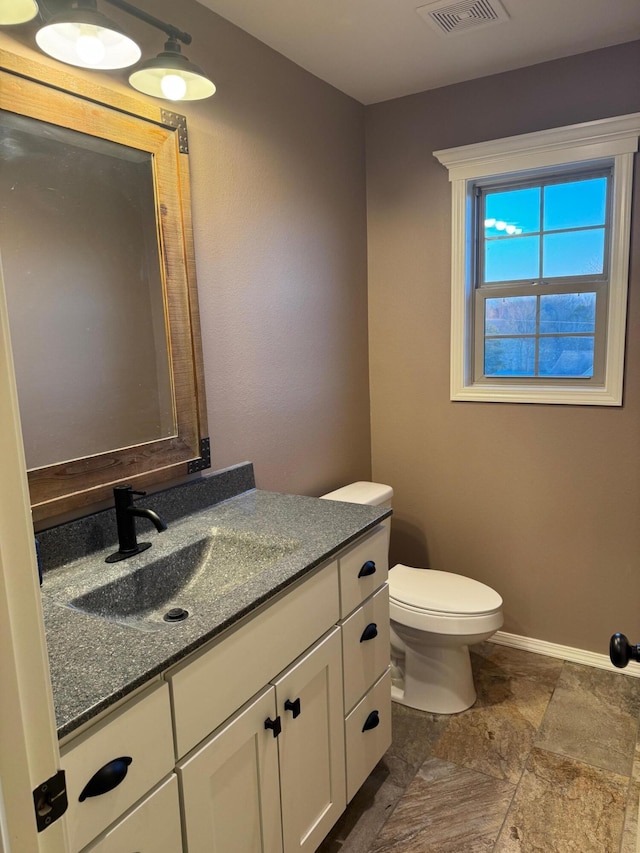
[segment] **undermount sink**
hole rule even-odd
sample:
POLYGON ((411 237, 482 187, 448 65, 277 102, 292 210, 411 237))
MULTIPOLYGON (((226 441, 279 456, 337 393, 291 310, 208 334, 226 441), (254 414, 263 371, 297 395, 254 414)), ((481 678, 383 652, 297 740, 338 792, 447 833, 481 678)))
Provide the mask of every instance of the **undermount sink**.
POLYGON ((96 574, 104 565, 92 567, 91 577, 86 573, 84 579, 52 593, 63 604, 81 612, 112 620, 146 631, 158 630, 171 622, 178 622, 215 604, 215 599, 273 565, 299 547, 299 543, 285 538, 216 528, 200 539, 173 551, 158 547, 156 556, 152 550, 119 563, 111 571, 118 574, 106 581, 102 572, 100 585, 95 584, 96 574))

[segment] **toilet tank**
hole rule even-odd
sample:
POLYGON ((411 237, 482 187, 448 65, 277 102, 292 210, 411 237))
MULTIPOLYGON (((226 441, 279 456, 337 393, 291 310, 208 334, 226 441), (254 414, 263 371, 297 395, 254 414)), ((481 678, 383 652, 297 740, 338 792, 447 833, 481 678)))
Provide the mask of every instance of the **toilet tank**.
MULTIPOLYGON (((364 481, 358 481, 321 496, 322 499, 347 502, 373 506, 392 507, 393 489, 389 486, 382 484, 364 481)), ((387 547, 389 543, 391 518, 389 517, 380 523, 386 529, 387 539, 387 547)))

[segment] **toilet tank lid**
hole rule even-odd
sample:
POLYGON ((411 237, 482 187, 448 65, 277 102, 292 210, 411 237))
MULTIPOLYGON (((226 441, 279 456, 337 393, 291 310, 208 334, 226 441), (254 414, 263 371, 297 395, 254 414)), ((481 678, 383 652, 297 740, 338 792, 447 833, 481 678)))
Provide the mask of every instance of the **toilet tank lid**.
POLYGON ((364 481, 359 481, 343 487, 322 496, 322 499, 341 501, 374 506, 381 505, 391 501, 393 494, 393 489, 389 486, 382 484, 364 481))

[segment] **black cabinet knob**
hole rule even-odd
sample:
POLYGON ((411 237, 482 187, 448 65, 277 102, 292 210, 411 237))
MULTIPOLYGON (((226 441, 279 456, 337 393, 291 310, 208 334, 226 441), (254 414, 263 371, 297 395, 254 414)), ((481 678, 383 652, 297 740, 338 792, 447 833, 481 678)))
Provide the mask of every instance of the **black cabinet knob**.
POLYGON ((374 561, 368 559, 363 565, 360 570, 358 574, 358 578, 369 576, 376 572, 376 565, 374 561))
POLYGON ((273 733, 273 737, 277 738, 281 732, 282 729, 280 716, 278 716, 273 720, 269 717, 264 721, 264 726, 265 730, 271 730, 273 733))
POLYGON ((298 717, 301 711, 300 697, 292 701, 288 699, 284 702, 284 709, 291 712, 294 719, 298 717))
POLYGON ((82 802, 88 798, 99 796, 112 790, 116 787, 123 781, 127 774, 129 766, 132 762, 132 757, 124 756, 113 760, 98 770, 84 787, 79 797, 79 801, 82 802))
POLYGON ((616 633, 611 637, 609 653, 611 662, 618 668, 625 668, 630 660, 640 661, 640 645, 634 645, 630 644, 626 636, 620 633, 616 633))

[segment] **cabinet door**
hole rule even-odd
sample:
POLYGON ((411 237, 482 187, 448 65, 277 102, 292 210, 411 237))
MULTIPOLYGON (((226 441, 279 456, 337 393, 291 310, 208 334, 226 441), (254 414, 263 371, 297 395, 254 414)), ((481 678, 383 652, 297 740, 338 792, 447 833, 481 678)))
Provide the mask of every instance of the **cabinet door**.
POLYGON ((272 731, 265 729, 265 719, 276 717, 274 688, 270 687, 253 699, 199 747, 178 764, 187 853, 282 853, 282 834, 280 812, 277 743, 272 731))
POLYGON ((342 674, 340 628, 335 628, 275 679, 278 713, 282 721, 282 732, 278 739, 280 767, 284 853, 313 853, 346 806, 342 674))
POLYGON ((123 819, 86 849, 82 853, 179 853, 182 849, 181 831, 177 779, 174 775, 138 805, 123 819))

